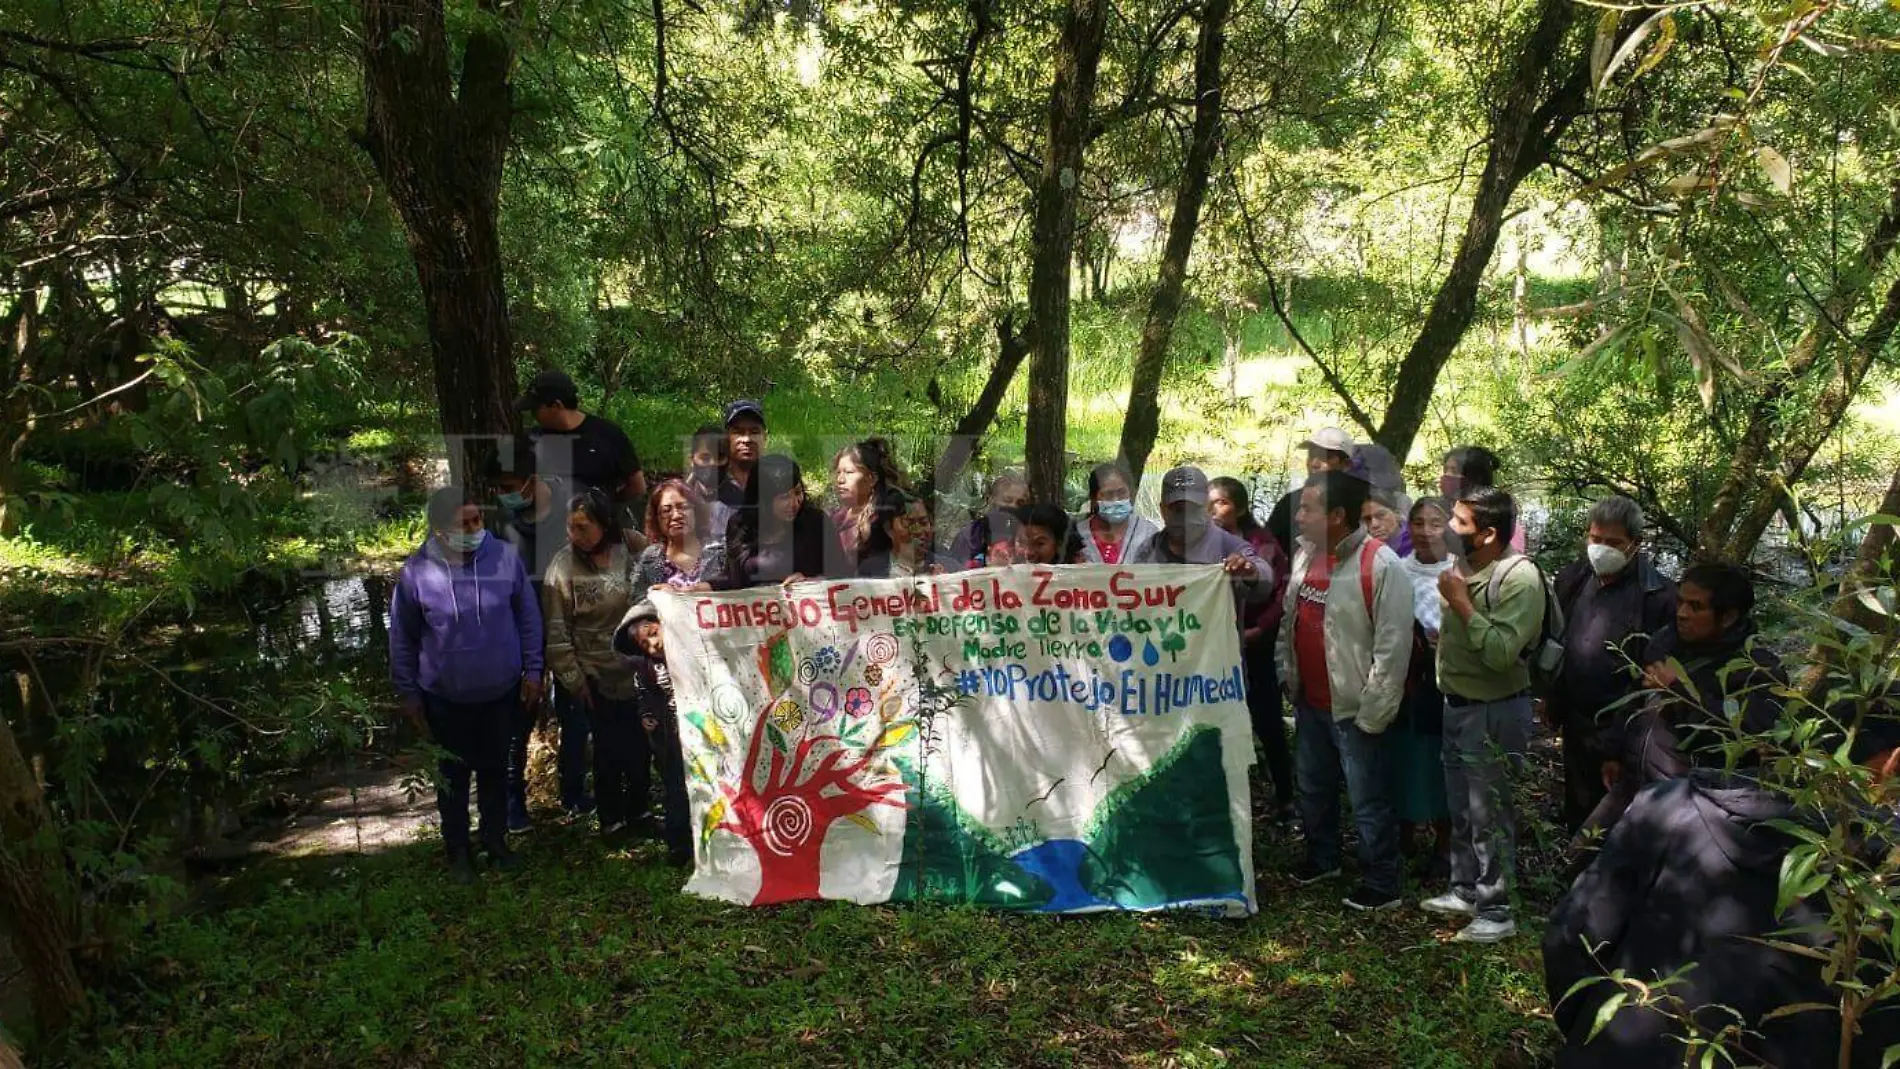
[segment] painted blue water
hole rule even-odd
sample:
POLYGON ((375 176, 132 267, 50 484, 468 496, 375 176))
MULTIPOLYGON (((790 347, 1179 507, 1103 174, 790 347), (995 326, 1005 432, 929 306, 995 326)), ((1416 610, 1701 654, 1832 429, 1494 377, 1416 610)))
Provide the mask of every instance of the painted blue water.
POLYGON ((1088 845, 1079 839, 1052 839, 1033 845, 1011 855, 1011 859, 1026 871, 1044 880, 1055 893, 1040 911, 1057 912, 1115 905, 1090 893, 1081 883, 1081 866, 1088 854, 1088 845))

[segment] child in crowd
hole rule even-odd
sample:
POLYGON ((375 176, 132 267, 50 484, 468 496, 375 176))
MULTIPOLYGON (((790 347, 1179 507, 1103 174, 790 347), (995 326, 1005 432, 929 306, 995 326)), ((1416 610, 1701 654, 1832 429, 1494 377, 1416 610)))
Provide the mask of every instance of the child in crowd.
POLYGON ((657 609, 650 600, 642 600, 630 608, 614 635, 614 649, 630 662, 638 683, 638 702, 642 726, 660 768, 664 805, 663 833, 669 865, 683 868, 691 866, 694 858, 683 760, 672 683, 666 666, 663 632, 657 609))

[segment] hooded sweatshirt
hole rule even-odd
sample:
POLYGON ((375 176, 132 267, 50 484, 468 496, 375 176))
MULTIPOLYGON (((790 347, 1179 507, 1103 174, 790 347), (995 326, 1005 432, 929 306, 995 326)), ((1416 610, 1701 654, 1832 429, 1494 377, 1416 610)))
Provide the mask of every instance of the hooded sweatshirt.
MULTIPOLYGON (((1118 560, 1123 563, 1143 558, 1150 543, 1161 535, 1160 526, 1145 517, 1136 514, 1131 516, 1122 534, 1118 560)), ((1081 539, 1085 563, 1105 563, 1090 526, 1090 514, 1085 513, 1072 517, 1072 522, 1081 539)))
MULTIPOLYGON (((1794 840, 1766 823, 1793 815, 1787 799, 1744 779, 1698 771, 1690 777, 1668 780, 1644 791, 1554 911, 1543 942, 1546 989, 1566 1043, 1556 1062, 1560 1069, 1673 1069, 1683 1064, 1682 1026, 1658 1010, 1625 1003, 1592 1040, 1599 1008, 1622 989, 1607 979, 1570 991, 1577 983, 1620 970, 1630 979, 1649 982, 1694 965, 1667 993, 1683 999, 1706 1035, 1735 1020, 1716 1006, 1739 1010, 1749 1028, 1762 1034, 1745 1040, 1743 1065, 1833 1066, 1838 1059, 1840 1020, 1837 1013, 1819 1009, 1764 1021, 1769 1010, 1802 1003, 1839 1003, 1821 981, 1820 963, 1757 941, 1773 937, 1808 946, 1820 945, 1814 933, 1780 934, 1825 920, 1825 902, 1797 901, 1783 917, 1775 913, 1781 866, 1794 840)), ((1878 1067, 1884 1050, 1900 1039, 1900 1008, 1886 1003, 1863 1020, 1863 1033, 1855 1040, 1854 1066, 1878 1067)))
POLYGON ((426 693, 456 704, 494 701, 518 685, 524 676, 538 676, 543 670, 542 619, 529 578, 514 548, 490 534, 472 555, 451 564, 438 540, 431 536, 403 565, 391 599, 389 638, 392 682, 404 699, 426 693))

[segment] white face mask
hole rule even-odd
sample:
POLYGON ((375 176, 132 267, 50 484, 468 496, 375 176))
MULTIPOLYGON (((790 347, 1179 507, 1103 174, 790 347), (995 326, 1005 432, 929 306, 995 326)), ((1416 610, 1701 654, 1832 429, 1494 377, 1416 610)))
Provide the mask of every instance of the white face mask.
POLYGON ((1593 543, 1587 546, 1587 557, 1594 572, 1599 576, 1606 577, 1620 573, 1630 562, 1629 555, 1611 546, 1593 543))

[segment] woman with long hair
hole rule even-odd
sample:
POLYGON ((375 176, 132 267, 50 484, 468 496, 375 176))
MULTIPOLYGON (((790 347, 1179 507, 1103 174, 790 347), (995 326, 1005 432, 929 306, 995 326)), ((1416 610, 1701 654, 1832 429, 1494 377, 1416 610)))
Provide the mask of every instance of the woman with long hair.
POLYGON ((807 499, 799 465, 788 456, 770 455, 761 458, 746 488, 743 507, 732 516, 727 529, 723 557, 717 570, 703 567, 702 574, 715 589, 736 589, 771 583, 794 582, 807 577, 843 575, 839 538, 830 520, 807 499))
POLYGON ((845 447, 833 457, 833 487, 839 505, 829 516, 837 531, 847 567, 854 568, 872 533, 879 492, 888 487, 908 488, 908 480, 894 462, 888 442, 880 437, 871 437, 845 447))
POLYGON ((1034 504, 1017 510, 1016 516, 1018 523, 1015 542, 1014 563, 1045 565, 1084 563, 1084 551, 1075 523, 1065 511, 1052 505, 1034 504))
POLYGON ((864 578, 901 578, 942 573, 957 569, 955 562, 934 550, 934 523, 927 501, 903 487, 891 486, 878 491, 872 528, 857 565, 857 574, 864 578))
POLYGON ((1269 597, 1252 608, 1242 627, 1242 651, 1247 683, 1247 700, 1254 729, 1266 753, 1268 771, 1273 781, 1275 820, 1289 825, 1293 817, 1294 781, 1291 752, 1285 729, 1282 699, 1274 651, 1284 607, 1283 601, 1289 569, 1278 541, 1254 515, 1248 490, 1238 479, 1219 476, 1209 481, 1207 508, 1210 521, 1248 542, 1270 569, 1275 582, 1269 597))
POLYGON ((1114 564, 1138 558, 1144 546, 1160 532, 1152 521, 1135 513, 1133 497, 1134 481, 1128 469, 1117 460, 1095 466, 1088 478, 1089 509, 1081 521, 1080 541, 1086 562, 1114 564))
MULTIPOLYGON (((650 756, 637 708, 638 682, 626 661, 612 649, 612 633, 634 601, 635 559, 625 545, 616 505, 598 488, 574 495, 567 507, 569 543, 551 560, 542 595, 547 635, 547 659, 566 698, 584 712, 593 737, 595 789, 600 830, 608 840, 617 840, 629 825, 645 816, 650 784, 650 756)), ((567 743, 569 724, 564 717, 563 744, 567 743)))

